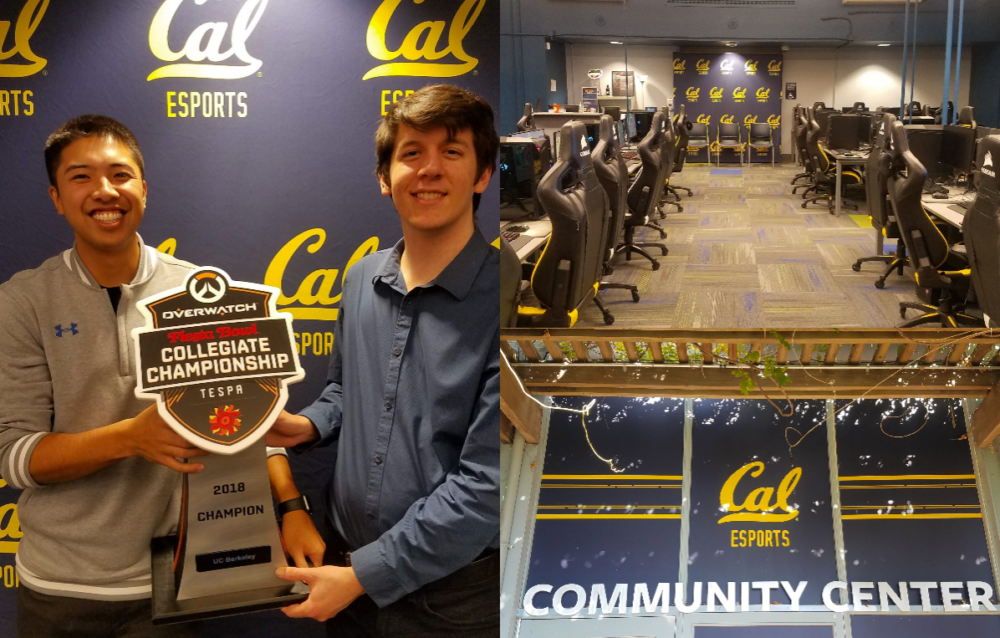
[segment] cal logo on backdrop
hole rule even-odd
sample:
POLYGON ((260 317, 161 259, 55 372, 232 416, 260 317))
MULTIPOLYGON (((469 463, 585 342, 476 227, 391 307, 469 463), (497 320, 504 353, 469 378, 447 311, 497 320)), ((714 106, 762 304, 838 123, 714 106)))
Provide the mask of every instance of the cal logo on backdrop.
POLYGON ((744 65, 744 71, 747 76, 756 75, 757 73, 758 62, 753 60, 747 60, 744 65))
POLYGON ((773 114, 768 116, 767 122, 772 128, 776 128, 780 126, 781 116, 773 114))
POLYGON ((696 120, 697 123, 708 125, 710 124, 711 114, 699 114, 696 120))
POLYGON ((673 61, 673 68, 675 75, 682 75, 685 73, 686 65, 686 60, 675 58, 673 61))
MULTIPOLYGON (((41 23, 50 0, 27 0, 20 8, 17 16, 0 14, 0 34, 0 78, 24 78, 41 72, 48 62, 31 49, 31 38, 41 23)), ((33 91, 25 88, 9 87, 0 88, 0 117, 11 116, 30 116, 34 114, 33 91)))
MULTIPOLYGON (((195 78, 225 81, 239 80, 259 73, 264 61, 252 55, 252 35, 263 16, 268 4, 267 0, 246 0, 229 21, 220 21, 218 11, 235 7, 234 3, 222 3, 206 8, 204 2, 177 0, 165 0, 155 13, 149 26, 149 49, 153 56, 165 64, 154 69, 147 77, 147 81, 171 78, 195 78), (171 48, 171 29, 177 14, 182 11, 196 13, 197 17, 204 20, 184 38, 184 44, 178 51, 171 48)), ((247 91, 228 90, 220 85, 219 90, 205 91, 166 91, 166 117, 195 118, 246 118, 249 112, 249 96, 247 91)), ((173 39, 178 42, 184 35, 175 33, 173 39)))
POLYGON ((722 100, 724 89, 721 87, 713 87, 709 93, 710 100, 713 102, 721 102, 722 100))
POLYGON ((733 96, 734 102, 740 103, 744 102, 747 90, 746 88, 736 87, 733 91, 733 96))
POLYGON ((697 102, 700 95, 700 88, 691 87, 686 90, 686 97, 689 102, 697 102))
POLYGON ((762 88, 764 87, 758 89, 756 93, 756 97, 758 102, 765 103, 769 100, 770 88, 762 88))
POLYGON ((696 68, 698 75, 708 75, 710 68, 710 60, 699 59, 696 64, 696 68))
POLYGON ((774 76, 780 76, 781 74, 782 60, 771 60, 768 65, 768 69, 769 75, 774 76))
POLYGON ((755 115, 746 115, 744 119, 744 124, 748 126, 751 124, 757 123, 757 116, 755 115))
POLYGON ((732 124, 734 121, 735 115, 727 114, 721 115, 720 122, 722 124, 732 124))
POLYGON ((733 58, 727 58, 722 60, 719 67, 722 75, 732 75, 733 69, 735 62, 733 58))

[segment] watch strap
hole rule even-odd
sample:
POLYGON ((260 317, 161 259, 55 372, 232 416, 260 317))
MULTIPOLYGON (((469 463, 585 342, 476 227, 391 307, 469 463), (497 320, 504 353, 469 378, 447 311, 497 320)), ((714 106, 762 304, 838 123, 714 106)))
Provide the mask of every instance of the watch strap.
POLYGON ((301 495, 295 498, 284 501, 278 505, 278 514, 283 517, 286 514, 293 511, 304 510, 311 515, 311 508, 305 495, 301 495))

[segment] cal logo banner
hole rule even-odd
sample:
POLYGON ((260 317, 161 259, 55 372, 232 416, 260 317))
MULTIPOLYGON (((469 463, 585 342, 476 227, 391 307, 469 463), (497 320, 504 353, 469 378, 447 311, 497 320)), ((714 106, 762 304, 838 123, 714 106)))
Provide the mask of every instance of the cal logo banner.
MULTIPOLYGON (((0 242, 0 282, 72 246, 73 232, 50 202, 42 152, 47 135, 72 116, 95 112, 119 119, 134 132, 143 151, 149 200, 140 232, 147 244, 201 266, 217 266, 239 281, 264 283, 277 289, 276 310, 294 317, 292 342, 307 376, 290 389, 288 410, 299 410, 323 390, 345 274, 363 256, 392 246, 402 235, 390 198, 381 196, 376 178, 373 136, 381 116, 395 101, 429 83, 451 82, 475 91, 495 105, 499 104, 499 3, 495 0, 360 0, 342 3, 325 0, 95 0, 87 2, 4 0, 0 5, 0 189, 4 197, 0 213, 8 228, 0 242)), ((16 513, 11 507, 0 520, 0 569, 12 566, 18 538, 16 513)), ((321 506, 318 487, 325 479, 324 453, 292 461, 299 476, 312 477, 303 486, 321 506)), ((477 221, 489 242, 499 235, 496 179, 482 199, 477 221)), ((0 636, 15 635, 13 606, 16 584, 11 572, 11 587, 0 587, 0 636)), ((283 635, 291 632, 259 620, 245 624, 247 635, 283 635)), ((13 503, 18 493, 0 488, 0 508, 13 503)))
MULTIPOLYGON (((718 125, 729 121, 739 124, 743 143, 748 141, 748 124, 766 122, 771 125, 772 139, 776 149, 780 145, 781 81, 782 55, 746 56, 731 52, 714 55, 675 53, 673 59, 675 74, 674 84, 689 105, 687 110, 712 121, 708 128, 711 163, 719 159, 724 163, 740 163, 740 157, 737 151, 717 145, 718 125), (677 69, 693 68, 697 73, 685 73, 677 69)), ((751 162, 771 162, 771 150, 762 148, 751 152, 751 162)), ((695 163, 708 161, 701 149, 691 149, 687 161, 695 163)))
MULTIPOLYGON (((579 583, 588 591, 596 583, 677 580, 679 564, 683 460, 684 401, 680 399, 600 397, 587 420, 590 440, 603 457, 613 459, 614 470, 594 456, 577 415, 558 410, 552 413, 534 534, 527 588, 540 583, 579 583)), ((590 398, 565 398, 554 399, 563 406, 581 408, 590 398)), ((551 604, 552 593, 540 593, 534 600, 539 606, 551 604)))
MULTIPOLYGON (((689 549, 689 582, 731 582, 777 580, 810 581, 800 603, 807 605, 822 605, 822 585, 837 578, 830 490, 830 470, 825 427, 826 409, 825 401, 798 401, 792 418, 783 418, 768 402, 739 400, 695 400, 694 411, 691 489, 692 504, 689 549), (821 426, 791 451, 784 438, 785 427, 793 426, 803 433, 819 422, 821 426)), ((774 601, 789 605, 786 592, 773 592, 774 601)))

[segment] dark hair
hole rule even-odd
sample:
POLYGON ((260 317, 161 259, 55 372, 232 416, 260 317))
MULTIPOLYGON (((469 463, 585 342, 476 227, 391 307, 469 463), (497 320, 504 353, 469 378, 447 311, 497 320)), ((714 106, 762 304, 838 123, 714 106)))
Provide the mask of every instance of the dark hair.
MULTIPOLYGON (((453 85, 441 84, 426 86, 396 102, 387 111, 376 132, 375 139, 377 164, 376 173, 388 183, 390 165, 400 122, 421 132, 444 126, 453 137, 459 131, 469 129, 472 134, 477 163, 476 180, 480 178, 487 168, 493 169, 497 160, 499 141, 494 125, 493 109, 485 100, 474 93, 453 85)), ((481 195, 477 193, 473 195, 473 211, 477 211, 481 195)))
POLYGON ((144 161, 137 140, 127 127, 114 119, 103 115, 86 114, 71 119, 54 131, 47 139, 44 152, 46 167, 50 184, 56 187, 56 173, 63 149, 77 140, 89 137, 105 137, 110 138, 128 147, 139 169, 140 177, 144 179, 144 161))

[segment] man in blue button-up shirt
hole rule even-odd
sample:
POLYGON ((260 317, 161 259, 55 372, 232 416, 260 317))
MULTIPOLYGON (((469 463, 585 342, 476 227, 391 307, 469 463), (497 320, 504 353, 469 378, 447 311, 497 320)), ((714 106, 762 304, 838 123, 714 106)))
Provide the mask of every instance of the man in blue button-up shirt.
POLYGON ((383 194, 390 196, 400 216, 404 238, 393 247, 365 257, 347 272, 326 389, 320 398, 298 415, 282 414, 267 436, 270 446, 338 445, 333 483, 328 490, 327 566, 278 570, 288 579, 306 581, 312 592, 307 602, 285 609, 288 615, 330 620, 331 636, 496 636, 498 631, 499 610, 499 252, 485 241, 476 226, 474 212, 490 178, 499 147, 490 106, 476 95, 450 85, 426 87, 393 106, 376 134, 377 171, 383 194))

